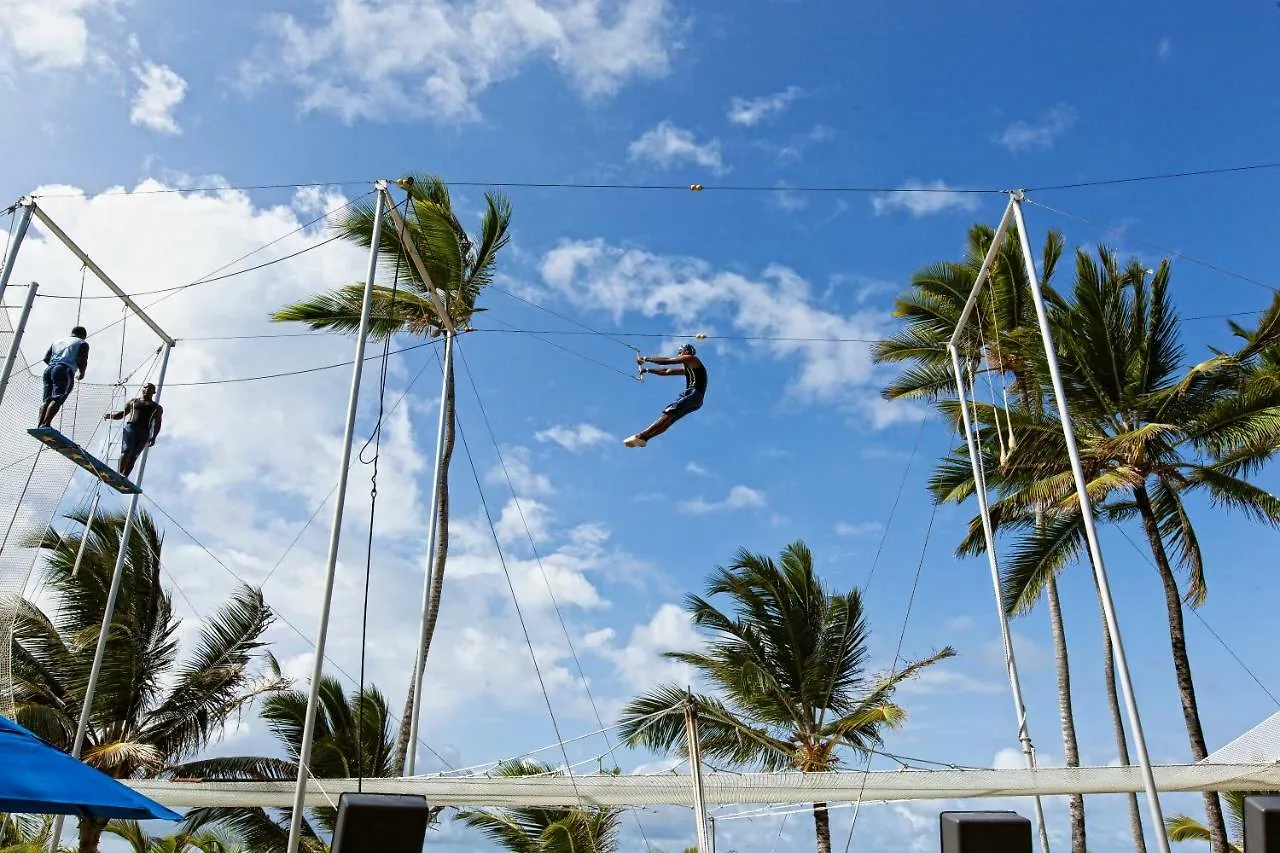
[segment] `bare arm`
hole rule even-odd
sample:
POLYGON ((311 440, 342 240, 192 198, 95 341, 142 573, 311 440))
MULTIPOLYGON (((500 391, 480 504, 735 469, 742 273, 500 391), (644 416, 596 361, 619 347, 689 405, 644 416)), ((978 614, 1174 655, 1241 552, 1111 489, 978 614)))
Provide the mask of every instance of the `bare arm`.
POLYGON ((152 422, 153 426, 152 433, 149 445, 153 446, 156 439, 160 433, 163 416, 163 408, 158 406, 152 422))
POLYGON ((126 416, 132 409, 132 401, 130 400, 121 411, 105 414, 103 419, 108 419, 119 420, 126 416))
POLYGON ((642 357, 644 362, 662 365, 667 365, 684 364, 694 358, 694 356, 688 355, 678 355, 673 357, 651 356, 642 357))
POLYGON ((86 343, 82 344, 77 354, 77 365, 79 373, 78 378, 83 381, 87 369, 89 352, 89 345, 86 343))
POLYGON ((677 376, 683 376, 685 372, 683 368, 673 368, 643 369, 643 373, 654 375, 677 376))

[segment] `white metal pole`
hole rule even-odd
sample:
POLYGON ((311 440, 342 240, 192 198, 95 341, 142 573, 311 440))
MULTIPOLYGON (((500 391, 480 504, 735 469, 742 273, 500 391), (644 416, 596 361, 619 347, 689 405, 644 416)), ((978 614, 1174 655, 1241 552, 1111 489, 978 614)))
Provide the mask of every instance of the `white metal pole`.
MULTIPOLYGON (((998 562, 988 504, 986 486, 979 455, 981 451, 975 440, 963 380, 963 372, 957 348, 953 342, 947 346, 951 360, 961 412, 966 441, 970 457, 984 539, 991 575, 1007 670, 1018 727, 1018 737, 1029 769, 1035 769, 1035 758, 1020 681, 1009 623, 1002 596, 998 562)), ((1034 796, 1034 809, 1043 853, 1049 853, 1049 844, 1041 798, 1034 796)))
POLYGON ((327 634, 337 563, 346 487, 354 433, 361 376, 370 320, 372 289, 376 275, 383 216, 385 181, 378 181, 367 275, 363 297, 344 433, 342 456, 338 471, 338 481, 328 549, 324 590, 315 643, 314 660, 307 707, 298 759, 298 771, 287 848, 287 853, 298 853, 310 757, 314 736, 327 634))
POLYGON ((1053 389, 1068 453, 1102 608, 1111 639, 1116 666, 1138 757, 1158 848, 1163 853, 1171 853, 1141 721, 1134 694, 1104 562, 1097 536, 1092 508, 1061 378, 1055 347, 1021 208, 1023 194, 1020 190, 1012 196, 1012 203, 1053 389))
POLYGON ((438 529, 438 518, 440 491, 445 474, 443 464, 446 423, 446 397, 452 365, 454 333, 445 330, 444 355, 434 474, 428 526, 427 568, 425 576, 421 622, 412 680, 414 691, 411 715, 409 743, 406 752, 405 775, 412 776, 415 772, 420 710, 422 700, 426 651, 425 646, 434 574, 438 529))
MULTIPOLYGON (((123 567, 140 497, 139 492, 132 495, 129 503, 102 621, 71 754, 75 758, 80 758, 92 710, 93 702, 123 576, 123 567)), ((155 400, 159 401, 162 391, 172 345, 166 342, 163 346, 161 361, 157 379, 155 400)), ((150 447, 144 446, 138 465, 138 470, 134 483, 141 489, 150 447)), ((61 834, 64 817, 60 816, 55 819, 54 828, 50 838, 50 853, 55 853, 61 834)))
POLYGON ((101 492, 99 489, 95 494, 82 534, 81 541, 78 548, 71 574, 73 578, 78 576, 78 572, 82 563, 83 558, 99 504, 101 496, 101 492))
POLYGON ((691 778, 693 786, 694 800, 694 809, 699 853, 712 853, 711 844, 708 838, 708 818, 706 813, 705 798, 703 783, 701 753, 696 711, 692 697, 686 700, 684 712, 691 778))
POLYGON ((1 302, 16 262, 16 256, 29 227, 33 209, 33 204, 24 199, 20 203, 21 211, 17 226, 0 270, 0 300, 1 302))
POLYGON ((27 295, 16 326, 13 331, 13 335, 8 352, 0 372, 0 402, 4 398, 13 368, 20 356, 20 346, 38 289, 38 283, 33 281, 29 286, 27 295))

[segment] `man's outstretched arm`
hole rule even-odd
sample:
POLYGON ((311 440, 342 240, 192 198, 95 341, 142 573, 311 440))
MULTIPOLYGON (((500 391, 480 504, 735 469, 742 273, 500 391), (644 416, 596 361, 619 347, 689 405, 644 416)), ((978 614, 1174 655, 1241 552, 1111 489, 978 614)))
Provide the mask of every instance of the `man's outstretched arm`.
POLYGON ((685 372, 683 368, 673 368, 665 368, 653 369, 643 368, 642 372, 653 375, 678 376, 683 376, 685 372))
POLYGON ((653 356, 645 356, 641 358, 645 362, 662 365, 668 365, 683 364, 695 357, 690 355, 678 355, 673 357, 653 356))
POLYGON ((130 412, 132 408, 132 399, 125 406, 123 410, 116 412, 108 413, 104 415, 104 419, 120 420, 130 412))

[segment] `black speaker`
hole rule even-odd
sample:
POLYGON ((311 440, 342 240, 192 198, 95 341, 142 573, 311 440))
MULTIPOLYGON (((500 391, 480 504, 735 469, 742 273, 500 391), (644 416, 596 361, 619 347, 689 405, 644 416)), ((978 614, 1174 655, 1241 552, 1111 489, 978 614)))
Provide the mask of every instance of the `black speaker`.
POLYGON ((428 804, 423 796, 413 795, 354 793, 344 792, 340 797, 331 853, 420 853, 423 847, 430 814, 428 804))
POLYGON ((941 853, 1032 853, 1032 831, 1030 821, 1012 811, 989 812, 940 812, 941 853))
POLYGON ((1244 799, 1244 847, 1250 853, 1280 853, 1280 796, 1249 796, 1244 799))

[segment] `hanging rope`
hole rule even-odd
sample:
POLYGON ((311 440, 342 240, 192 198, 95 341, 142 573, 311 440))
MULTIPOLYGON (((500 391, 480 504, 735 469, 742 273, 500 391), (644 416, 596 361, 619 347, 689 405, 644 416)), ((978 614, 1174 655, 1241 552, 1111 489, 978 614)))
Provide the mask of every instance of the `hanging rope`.
MULTIPOLYGON (((1006 368, 1001 350, 1001 333, 996 306, 994 289, 988 280, 988 293, 991 306, 991 317, 993 329, 993 344, 996 363, 993 368, 999 372, 1005 419, 1008 436, 1007 441, 1000 435, 1001 454, 1000 463, 1003 467, 1009 456, 1016 447, 1016 439, 1013 432, 1008 394, 1008 385, 1005 380, 1006 368)), ((993 416, 998 435, 1000 431, 998 406, 997 411, 993 412, 993 416)), ((988 357, 988 367, 992 367, 990 359, 988 357)), ((996 402, 993 390, 993 404, 996 402)))
MULTIPOLYGON (((357 699, 357 730, 356 734, 358 779, 357 790, 362 793, 364 770, 364 721, 368 611, 370 594, 373 541, 376 516, 377 484, 380 456, 380 440, 383 421, 390 345, 394 332, 385 336, 379 379, 378 414, 372 434, 358 453, 358 457, 363 464, 372 464, 370 496, 370 508, 362 605, 360 659, 357 699), (371 461, 364 460, 363 455, 371 441, 375 447, 371 461)), ((394 309, 403 257, 403 249, 397 256, 390 303, 387 313, 388 317, 394 317, 394 309)), ((407 219, 401 227, 399 238, 402 247, 407 219)), ((406 211, 410 199, 406 198, 406 211)))

